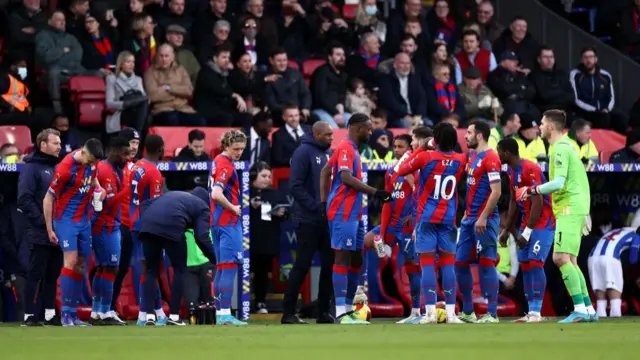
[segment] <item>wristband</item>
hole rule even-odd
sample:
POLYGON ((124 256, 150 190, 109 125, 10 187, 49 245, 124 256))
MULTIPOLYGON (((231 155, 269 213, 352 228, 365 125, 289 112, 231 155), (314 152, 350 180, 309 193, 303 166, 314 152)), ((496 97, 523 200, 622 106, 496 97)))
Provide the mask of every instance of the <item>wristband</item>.
POLYGON ((536 195, 540 193, 539 190, 539 186, 533 186, 535 187, 531 187, 531 193, 532 195, 536 195))
POLYGON ((528 242, 532 232, 532 229, 528 227, 527 227, 523 230, 522 234, 523 238, 525 238, 528 242))

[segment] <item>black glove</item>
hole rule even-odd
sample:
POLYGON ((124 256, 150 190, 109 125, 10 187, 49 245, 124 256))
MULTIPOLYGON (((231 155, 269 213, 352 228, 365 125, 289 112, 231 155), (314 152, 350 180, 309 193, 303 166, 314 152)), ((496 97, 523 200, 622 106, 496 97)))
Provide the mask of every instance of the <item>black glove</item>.
POLYGON ((383 190, 377 189, 375 195, 373 196, 379 199, 383 202, 385 203, 391 201, 392 197, 391 193, 385 190, 383 190))
POLYGON ((327 218, 326 208, 327 204, 326 202, 322 202, 321 205, 321 214, 322 218, 327 218))

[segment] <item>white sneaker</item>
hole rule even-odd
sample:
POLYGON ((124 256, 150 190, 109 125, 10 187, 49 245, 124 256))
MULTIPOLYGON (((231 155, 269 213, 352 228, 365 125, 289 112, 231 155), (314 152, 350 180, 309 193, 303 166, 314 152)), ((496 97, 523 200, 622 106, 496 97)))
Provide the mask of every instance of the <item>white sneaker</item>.
POLYGON ((359 287, 356 292, 354 297, 353 302, 354 306, 356 304, 367 303, 368 299, 367 295, 366 294, 363 290, 362 287, 359 287))
POLYGON ((512 321, 512 323, 524 323, 529 322, 530 314, 532 313, 527 313, 522 317, 518 319, 512 321))
POLYGON ((268 314, 268 310, 265 303, 258 303, 257 305, 257 309, 256 313, 259 314, 268 314))
POLYGON ((528 315, 529 317, 527 321, 527 323, 539 323, 544 322, 544 318, 538 313, 534 313, 530 312, 528 315))
POLYGON ((437 318, 435 313, 431 313, 423 316, 418 323, 419 324, 437 324, 437 318))
POLYGON ((119 317, 118 313, 114 311, 111 311, 109 316, 117 322, 124 324, 126 324, 127 323, 120 318, 119 317))
POLYGON ((451 317, 447 317, 446 322, 448 324, 465 324, 465 322, 464 322, 457 317, 456 315, 452 315, 451 317))
POLYGON ((397 322, 395 323, 397 324, 401 324, 410 323, 410 322, 415 320, 421 316, 419 313, 414 313, 412 312, 408 317, 397 322))

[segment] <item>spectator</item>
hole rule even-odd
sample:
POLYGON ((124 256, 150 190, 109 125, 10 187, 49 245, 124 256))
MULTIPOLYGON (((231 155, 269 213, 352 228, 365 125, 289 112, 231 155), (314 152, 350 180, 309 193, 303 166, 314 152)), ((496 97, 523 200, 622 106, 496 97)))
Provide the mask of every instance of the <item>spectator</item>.
POLYGON ((57 136, 60 138, 61 150, 59 151, 60 159, 62 159, 69 153, 75 150, 80 148, 80 143, 78 139, 77 133, 75 129, 71 128, 69 118, 65 115, 61 113, 54 115, 51 124, 52 128, 57 131, 56 137, 57 136))
MULTIPOLYGON (((521 126, 520 116, 516 113, 503 113, 498 124, 494 127, 491 130, 488 142, 489 147, 492 149, 497 149, 497 144, 503 139, 517 135, 518 131, 521 126)), ((519 152, 524 154, 524 144, 519 144, 519 152)))
POLYGON ((514 52, 517 56, 520 62, 521 68, 528 74, 534 68, 535 62, 538 52, 539 46, 537 42, 527 30, 527 22, 522 16, 518 16, 513 19, 509 28, 504 30, 500 37, 493 42, 493 52, 497 56, 507 51, 514 52))
POLYGON ((521 114, 530 110, 532 106, 531 101, 535 96, 535 88, 528 79, 526 73, 518 67, 518 58, 516 54, 510 50, 501 55, 499 67, 488 75, 487 81, 487 85, 491 91, 495 94, 503 105, 505 112, 521 114))
POLYGON ((196 20, 194 28, 194 37, 195 43, 200 43, 207 39, 211 34, 217 22, 221 20, 225 21, 230 30, 231 15, 227 11, 227 0, 208 0, 209 5, 204 12, 200 12, 196 20))
POLYGON ((193 52, 186 47, 184 42, 186 31, 187 30, 179 25, 174 24, 168 26, 166 30, 166 41, 173 47, 176 59, 176 64, 183 66, 189 75, 192 84, 194 85, 201 67, 193 52))
MULTIPOLYGON (((206 136, 204 132, 195 128, 188 133, 188 142, 187 146, 183 147, 173 161, 176 162, 212 162, 211 158, 205 151, 205 147, 206 136)), ((178 190, 182 191, 191 190, 199 186, 207 188, 208 184, 208 171, 185 174, 183 173, 167 174, 167 179, 168 187, 173 190, 178 190)))
POLYGON ((157 20, 159 38, 164 39, 171 25, 177 25, 183 28, 185 31, 183 35, 183 42, 187 45, 191 45, 191 32, 193 23, 193 19, 185 12, 185 0, 169 0, 167 8, 162 11, 164 12, 157 17, 158 21, 157 20))
POLYGON ((290 163, 291 157, 295 150, 300 144, 301 137, 311 132, 309 127, 300 124, 300 110, 295 106, 290 105, 285 106, 283 114, 284 126, 280 127, 273 135, 273 139, 271 163, 274 168, 285 167, 290 167, 290 163))
POLYGON ((151 112, 154 116, 153 121, 154 125, 163 126, 206 126, 206 121, 189 105, 189 101, 192 97, 193 93, 193 87, 188 74, 184 68, 175 62, 175 56, 172 46, 165 44, 160 46, 157 56, 152 67, 147 70, 144 75, 144 86, 152 105, 151 112))
POLYGON ((381 43, 385 43, 387 31, 387 26, 383 20, 383 14, 379 11, 376 0, 360 0, 355 11, 355 20, 354 22, 356 34, 360 35, 367 33, 373 33, 377 36, 381 43))
POLYGON ((442 118, 452 113, 458 114, 461 118, 465 117, 464 101, 460 101, 458 89, 453 80, 451 80, 452 76, 449 66, 443 65, 438 65, 433 70, 433 79, 426 89, 427 107, 427 111, 429 118, 437 122, 442 118))
POLYGON ((367 33, 362 35, 359 49, 348 57, 346 64, 346 72, 350 79, 358 78, 364 81, 366 88, 370 91, 377 91, 379 85, 378 83, 379 77, 378 66, 381 60, 380 45, 378 38, 374 33, 367 33))
MULTIPOLYGON (((472 31, 479 35, 479 47, 488 51, 492 54, 492 43, 483 36, 484 34, 479 24, 474 22, 465 24, 461 30, 462 35, 467 32, 472 31)), ((462 38, 461 37, 456 44, 454 51, 456 54, 464 49, 463 48, 462 38)))
POLYGON ((20 51, 26 60, 32 70, 35 59, 35 42, 36 34, 42 29, 46 27, 47 21, 47 14, 41 9, 40 0, 23 0, 23 4, 11 12, 9 16, 9 29, 10 35, 7 39, 8 43, 7 49, 10 54, 14 54, 20 51))
POLYGON ((370 116, 371 112, 375 107, 375 103, 367 96, 363 81, 356 78, 351 81, 351 89, 347 92, 346 101, 346 111, 350 113, 362 113, 370 116))
POLYGON ((498 23, 494 17, 494 8, 493 3, 489 0, 484 0, 478 3, 477 10, 477 20, 481 27, 485 38, 492 43, 496 41, 501 35, 505 29, 502 25, 498 23))
POLYGON ((82 66, 87 69, 96 70, 102 70, 106 73, 116 67, 116 54, 118 54, 118 46, 119 42, 117 30, 110 26, 103 26, 105 19, 95 11, 90 11, 85 15, 84 30, 79 35, 79 40, 82 46, 82 66))
POLYGON ((134 36, 132 29, 132 22, 135 15, 143 13, 144 7, 143 0, 129 0, 128 5, 124 9, 120 9, 117 14, 117 19, 119 19, 119 26, 118 28, 121 35, 121 39, 125 39, 134 36))
POLYGON ((254 17, 246 16, 241 29, 242 35, 233 47, 235 52, 246 52, 250 54, 253 66, 257 69, 264 71, 266 67, 269 48, 269 44, 261 32, 261 30, 258 25, 258 21, 254 17))
POLYGON ((345 51, 341 44, 333 43, 328 48, 328 53, 327 62, 315 70, 312 76, 311 84, 314 113, 320 120, 329 124, 335 129, 347 126, 350 114, 346 113, 344 105, 346 101, 347 85, 347 75, 344 71, 345 67, 345 51))
POLYGON ((10 125, 19 124, 27 125, 33 128, 38 123, 31 118, 31 109, 28 97, 29 91, 25 81, 28 75, 26 60, 17 58, 10 61, 9 69, 0 75, 0 124, 10 125))
POLYGON ((149 100, 144 88, 142 79, 134 73, 135 65, 135 58, 133 54, 127 51, 123 51, 118 56, 116 63, 115 74, 107 76, 106 81, 106 106, 112 113, 107 115, 106 122, 107 133, 114 133, 120 131, 123 125, 134 129, 141 134, 146 127, 149 113, 149 100))
POLYGON ((230 57, 230 49, 221 47, 216 50, 212 59, 203 66, 198 75, 195 88, 194 105, 200 115, 205 117, 209 126, 228 127, 235 124, 248 125, 243 123, 244 119, 240 115, 247 111, 247 104, 239 94, 235 93, 229 84, 228 80, 230 57))
POLYGON ((125 42, 124 49, 133 53, 136 60, 135 72, 137 76, 142 76, 151 66, 156 55, 157 46, 156 39, 154 35, 154 30, 155 24, 153 18, 146 13, 138 13, 133 16, 132 25, 133 36, 125 42))
POLYGON ((250 231, 261 236, 253 238, 251 256, 251 270, 254 274, 252 283, 255 297, 254 307, 257 313, 267 315, 266 296, 269 285, 269 273, 273 267, 273 260, 280 254, 280 239, 281 235, 280 224, 284 220, 288 206, 288 200, 272 186, 272 169, 267 163, 261 161, 254 164, 250 170, 250 206, 249 210, 250 216, 250 231))
POLYGON ((598 58, 595 48, 584 48, 581 52, 581 63, 574 69, 570 72, 569 79, 574 92, 575 100, 575 107, 576 115, 592 123, 594 128, 603 129, 612 129, 620 133, 624 133, 627 123, 624 115, 614 110, 615 102, 615 94, 612 77, 610 73, 598 65, 598 58))
MULTIPOLYGON (((429 46, 431 43, 422 31, 421 23, 417 19, 413 19, 407 21, 405 25, 405 30, 404 35, 410 35, 416 38, 418 44, 422 44, 421 49, 422 47, 421 54, 426 57, 432 49, 429 46)), ((387 54, 386 49, 383 54, 387 54)), ((394 48, 397 48, 397 45, 394 45, 394 48)), ((387 49, 391 46, 386 46, 387 49)), ((388 41, 386 44, 389 45, 388 41)), ((401 48, 397 50, 402 50, 401 48)))
POLYGON ((625 147, 613 153, 610 158, 609 163, 636 163, 640 162, 640 129, 637 128, 632 130, 626 134, 626 140, 625 147))
POLYGON ((389 163, 395 161, 395 156, 392 147, 392 136, 390 135, 388 130, 378 129, 373 131, 368 143, 372 151, 371 161, 378 162, 382 162, 389 163))
POLYGON ((252 164, 262 161, 269 163, 271 159, 271 146, 268 138, 273 128, 273 121, 271 115, 267 112, 260 112, 253 117, 252 126, 248 129, 243 129, 247 135, 248 141, 241 158, 242 161, 248 161, 252 164))
MULTIPOLYGON (((427 76, 428 70, 424 55, 417 44, 417 39, 413 35, 407 34, 403 39, 401 45, 401 52, 402 52, 410 56, 412 63, 412 71, 422 78, 427 76)), ((391 59, 387 59, 381 62, 378 67, 379 71, 386 74, 390 72, 393 66, 394 59, 392 57, 391 59)))
POLYGON ((276 74, 272 74, 265 77, 251 66, 251 56, 247 53, 243 53, 237 60, 234 68, 230 73, 228 79, 229 84, 234 93, 237 93, 244 100, 247 105, 247 112, 253 116, 264 106, 263 98, 266 83, 276 81, 280 76, 276 74))
POLYGON ((1 163, 10 164, 22 163, 20 151, 16 145, 11 143, 4 143, 0 148, 0 159, 1 163))
POLYGON ((198 50, 198 60, 203 67, 212 57, 218 47, 224 46, 225 48, 232 49, 233 45, 229 38, 231 27, 229 21, 223 19, 217 21, 213 27, 213 33, 207 33, 203 40, 201 40, 198 50))
POLYGON ((472 66, 480 70, 482 83, 486 83, 488 74, 496 69, 498 65, 494 54, 487 50, 480 47, 480 34, 474 31, 470 30, 463 33, 462 38, 462 50, 455 55, 456 67, 459 67, 461 72, 472 66))
POLYGON ((407 32, 406 26, 408 22, 415 22, 414 29, 420 29, 419 34, 411 33, 419 39, 419 44, 432 44, 432 38, 429 33, 426 17, 422 11, 422 4, 420 0, 405 0, 403 8, 399 8, 391 13, 387 21, 387 34, 386 43, 390 46, 386 46, 385 55, 390 56, 397 54, 398 50, 397 46, 400 44, 403 34, 407 32))
POLYGON ((88 12, 90 8, 89 0, 69 0, 69 6, 65 14, 63 14, 67 20, 66 25, 66 32, 76 37, 76 38, 80 38, 84 31, 85 23, 85 17, 88 12))
MULTIPOLYGON (((584 164, 599 164, 599 152, 596 146, 591 139, 591 124, 587 121, 580 119, 575 119, 571 124, 570 130, 565 135, 575 147, 578 155, 584 164)), ((549 148, 549 154, 551 154, 552 144, 549 148)))
MULTIPOLYGON (((24 238, 27 242, 30 250, 25 299, 35 299, 39 288, 45 313, 45 324, 50 325, 60 324, 60 320, 55 313, 57 281, 63 264, 63 255, 59 246, 50 242, 47 234, 42 207, 44 198, 54 177, 55 168, 58 162, 61 149, 61 141, 58 131, 48 128, 37 135, 34 152, 25 157, 25 163, 18 180, 18 208, 23 215, 26 223, 24 238)), ((24 324, 28 326, 39 326, 36 305, 35 301, 27 301, 24 324)))
POLYGON ((619 12, 619 21, 617 22, 618 28, 618 39, 620 51, 624 53, 628 53, 631 57, 637 61, 640 57, 640 32, 638 32, 638 18, 640 11, 640 0, 634 0, 633 4, 628 0, 627 10, 619 12))
POLYGON ((433 49, 430 59, 430 70, 428 74, 425 74, 423 81, 423 84, 428 85, 431 74, 437 65, 446 65, 449 69, 451 74, 455 74, 455 83, 462 83, 462 73, 460 67, 457 63, 453 58, 449 56, 446 44, 436 44, 433 49))
POLYGON ((540 49, 537 61, 537 65, 529 75, 529 79, 533 85, 536 91, 536 95, 533 100, 533 104, 542 112, 552 109, 560 109, 565 111, 569 111, 574 101, 573 91, 566 72, 556 68, 554 50, 544 45, 540 49))
POLYGON ((429 27, 429 32, 433 37, 433 39, 437 39, 447 44, 449 50, 453 50, 453 47, 459 36, 459 30, 454 19, 451 15, 449 7, 449 0, 436 0, 432 9, 427 15, 427 23, 429 27))
POLYGON ((377 108, 371 113, 371 114, 370 118, 372 123, 372 130, 381 129, 386 129, 388 124, 387 118, 387 114, 383 109, 377 108))
POLYGON ((498 100, 487 86, 482 82, 481 75, 481 71, 475 67, 468 67, 463 73, 463 82, 459 85, 458 89, 461 99, 464 103, 466 119, 471 119, 478 118, 491 121, 495 121, 502 114, 504 110, 498 100))
POLYGON ((548 161, 547 150, 548 144, 540 137, 538 125, 533 116, 528 113, 524 113, 520 118, 521 125, 516 135, 513 136, 518 143, 519 150, 524 148, 524 151, 519 151, 521 158, 536 162, 544 162, 548 161))
POLYGON ((279 26, 279 35, 282 46, 286 51, 289 57, 299 63, 307 56, 306 44, 306 40, 308 36, 308 28, 307 15, 301 4, 296 0, 282 0, 282 13, 278 22, 279 26))
POLYGON ((308 19, 311 32, 311 37, 307 40, 312 54, 321 57, 325 52, 326 47, 331 43, 336 41, 343 44, 349 44, 352 40, 352 34, 347 23, 338 13, 334 12, 332 1, 328 0, 317 0, 315 7, 315 11, 308 19))
POLYGON ((403 53, 396 55, 394 66, 394 70, 382 78, 379 94, 379 106, 386 110, 391 121, 390 127, 395 128, 407 128, 422 122, 426 124, 433 124, 427 117, 427 101, 425 91, 419 79, 415 74, 411 74, 411 62, 409 56, 403 53))
POLYGON ((247 2, 245 16, 241 16, 239 26, 246 28, 248 19, 253 19, 255 24, 254 28, 260 29, 260 34, 265 42, 265 47, 266 51, 276 47, 280 44, 279 40, 278 27, 274 20, 269 16, 264 14, 264 4, 263 0, 248 0, 247 2))
POLYGON ((269 59, 271 67, 267 75, 278 75, 275 81, 267 81, 265 88, 265 102, 274 117, 282 117, 284 105, 289 104, 298 106, 301 110, 304 120, 309 118, 312 101, 311 93, 307 85, 301 72, 297 69, 289 67, 287 55, 284 49, 276 49, 271 54, 269 59))
POLYGON ((57 10, 51 14, 48 23, 48 27, 39 31, 36 37, 36 64, 46 71, 45 77, 49 95, 53 103, 54 112, 62 112, 60 89, 60 84, 68 82, 71 76, 80 75, 98 76, 103 77, 103 73, 96 70, 88 70, 83 67, 81 63, 83 52, 81 45, 74 36, 65 32, 65 20, 64 15, 61 11, 57 10))

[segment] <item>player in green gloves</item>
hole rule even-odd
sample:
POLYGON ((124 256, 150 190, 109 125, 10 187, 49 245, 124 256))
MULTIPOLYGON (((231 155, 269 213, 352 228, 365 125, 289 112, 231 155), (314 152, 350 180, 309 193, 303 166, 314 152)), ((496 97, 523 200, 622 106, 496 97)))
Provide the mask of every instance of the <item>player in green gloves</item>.
POLYGON ((553 147, 549 162, 549 182, 540 185, 518 189, 516 193, 516 201, 523 200, 534 194, 552 194, 552 206, 556 221, 553 255, 553 261, 560 269, 564 283, 574 303, 574 311, 559 323, 569 323, 599 321, 596 312, 592 305, 586 284, 585 278, 577 264, 577 257, 579 252, 582 236, 589 233, 591 226, 591 221, 589 216, 590 204, 590 188, 585 168, 574 147, 563 135, 563 129, 566 123, 566 115, 564 111, 558 110, 549 110, 544 112, 540 128, 542 137, 547 140, 553 147))

